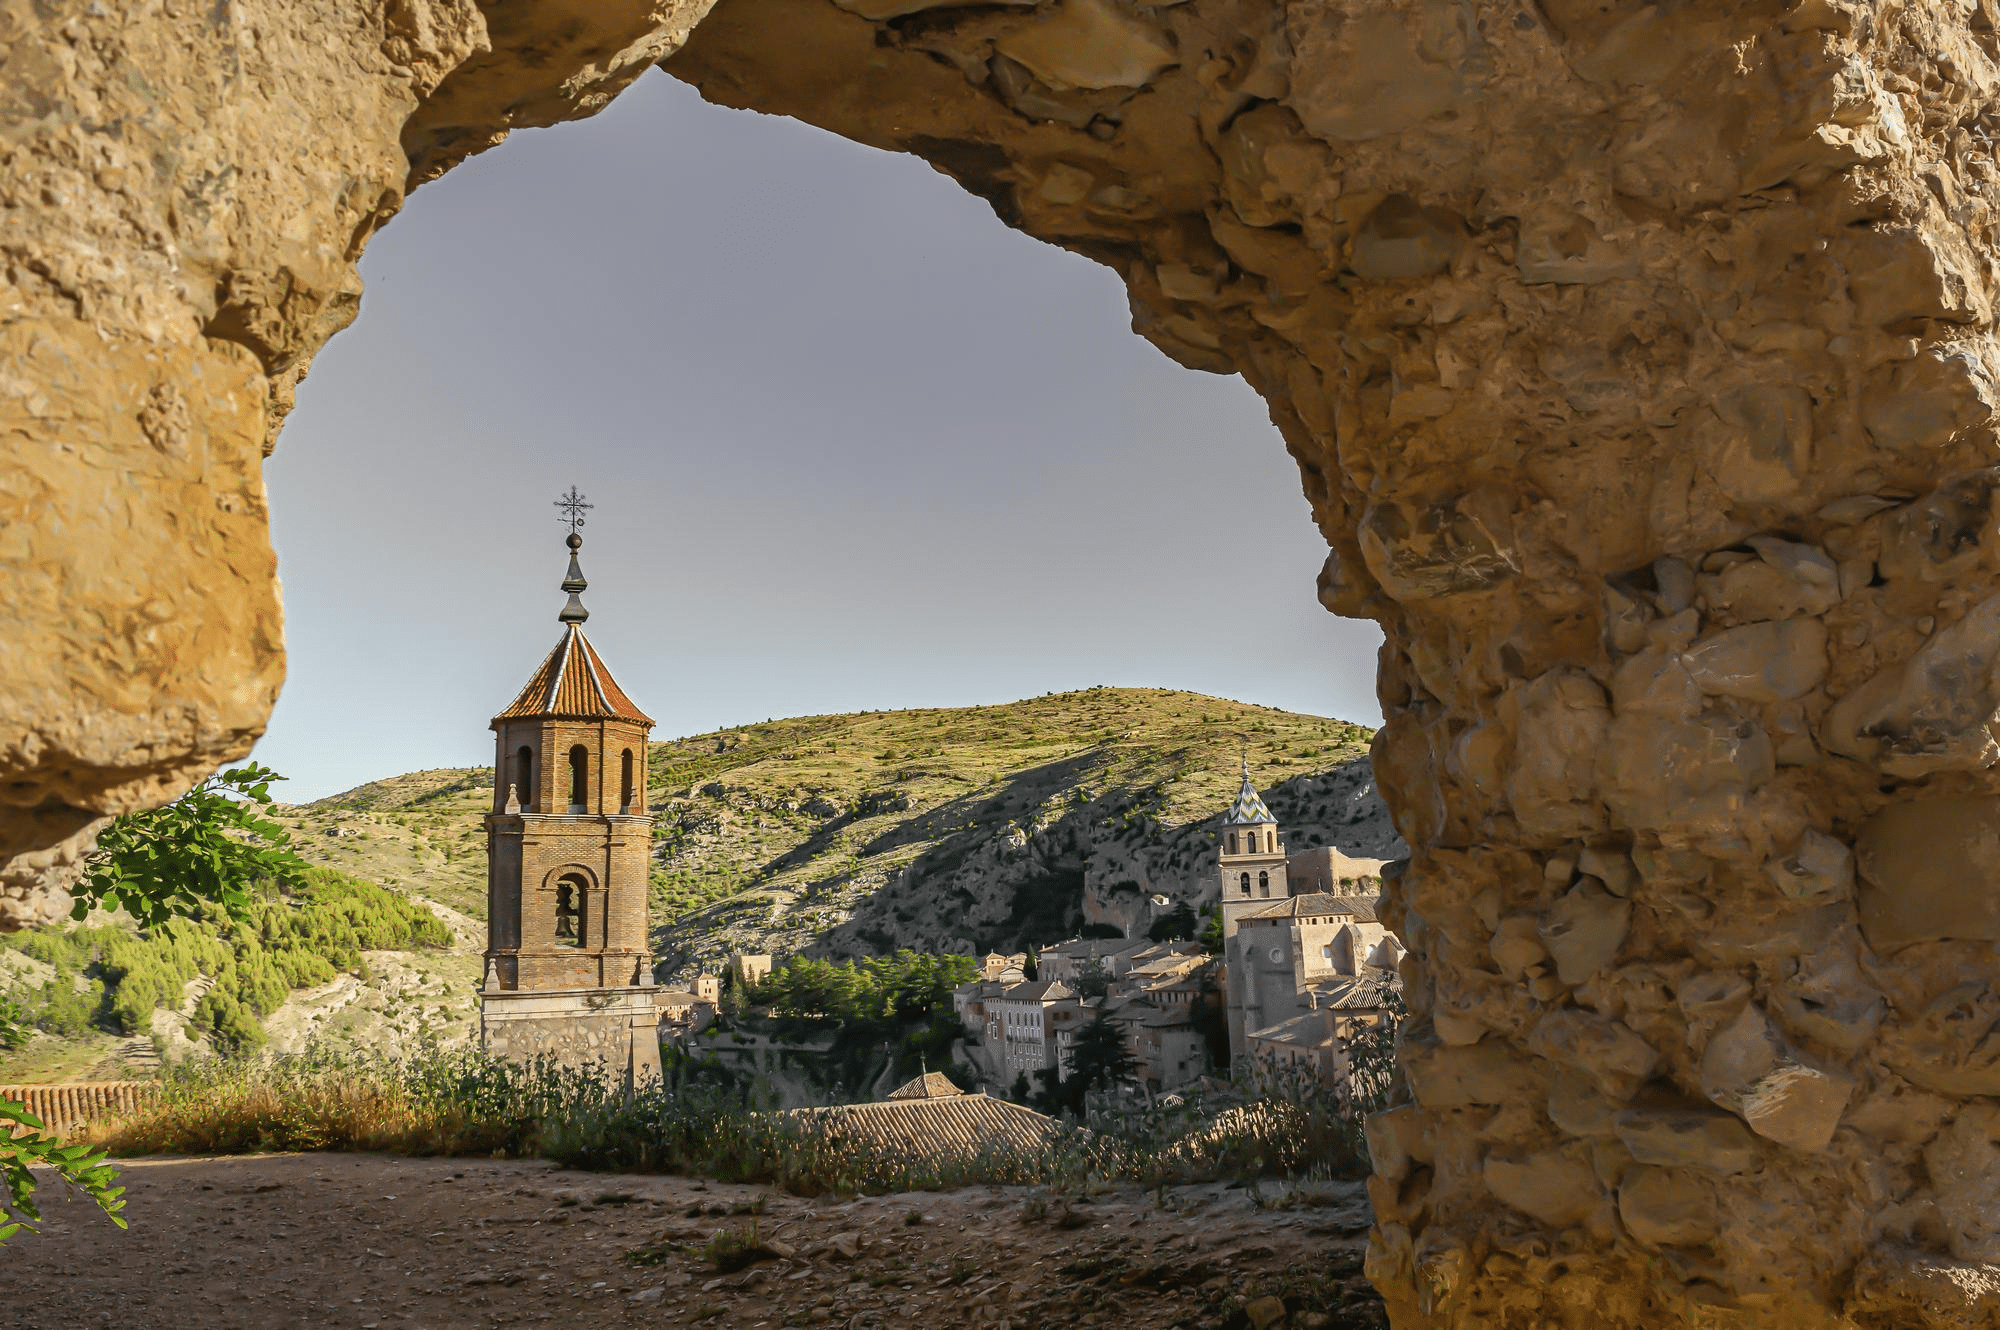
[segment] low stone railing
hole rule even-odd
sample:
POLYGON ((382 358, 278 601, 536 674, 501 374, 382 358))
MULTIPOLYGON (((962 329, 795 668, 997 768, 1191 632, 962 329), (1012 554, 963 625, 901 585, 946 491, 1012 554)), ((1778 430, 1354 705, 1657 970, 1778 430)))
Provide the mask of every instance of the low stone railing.
POLYGON ((159 1089, 157 1082, 133 1080, 0 1085, 0 1097, 22 1103, 28 1111, 40 1119, 51 1134, 60 1135, 94 1120, 134 1112, 159 1089))

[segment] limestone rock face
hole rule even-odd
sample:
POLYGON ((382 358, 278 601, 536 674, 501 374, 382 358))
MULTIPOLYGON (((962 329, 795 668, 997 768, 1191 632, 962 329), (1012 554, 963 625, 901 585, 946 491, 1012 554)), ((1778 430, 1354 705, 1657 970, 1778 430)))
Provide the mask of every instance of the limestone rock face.
POLYGON ((1678 7, 1480 0, 1085 0, 939 5, 912 0, 246 0, 219 8, 0 0, 5 68, 0 404, 14 458, 0 485, 9 584, 0 631, 0 923, 32 918, 96 818, 163 798, 254 739, 279 680, 277 600, 255 468, 314 351, 353 315, 357 253, 411 187, 519 127, 589 113, 656 61, 715 101, 793 116, 933 163, 1018 228, 1112 266, 1128 284, 1135 331, 1191 369, 1239 373, 1267 399, 1329 548, 1316 591, 1326 608, 1383 624, 1376 772, 1410 852, 1384 913, 1407 945, 1406 1100, 1377 1162, 1402 1174, 1367 1261, 1400 1327, 1977 1325, 1992 1318, 1991 1235, 1975 1212, 2000 1068, 1990 806, 2000 793, 1995 300, 2000 19, 1986 0, 1865 7, 1834 0, 1678 7), (1632 1116, 1664 1104, 1703 1116, 1685 1130, 1632 1116))

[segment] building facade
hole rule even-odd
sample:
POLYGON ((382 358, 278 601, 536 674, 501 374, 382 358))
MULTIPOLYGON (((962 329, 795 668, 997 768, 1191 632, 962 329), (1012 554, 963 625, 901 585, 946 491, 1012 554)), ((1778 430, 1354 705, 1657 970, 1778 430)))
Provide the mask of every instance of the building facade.
POLYGON ((481 999, 482 1043, 489 1052, 511 1058, 549 1057, 570 1067, 595 1067, 630 1084, 661 1075, 647 909, 652 820, 646 805, 646 743, 652 722, 622 691, 583 632, 581 538, 572 529, 562 637, 513 703, 492 720, 496 749, 493 810, 485 818, 488 841, 488 939, 481 999))
POLYGON ((1007 1077, 1055 1068, 1059 1076, 1067 1072, 1062 1055, 1085 1014, 1078 994, 1059 980, 1044 979, 1012 985, 985 1003, 989 1040, 1001 1049, 1000 1066, 1007 1077))

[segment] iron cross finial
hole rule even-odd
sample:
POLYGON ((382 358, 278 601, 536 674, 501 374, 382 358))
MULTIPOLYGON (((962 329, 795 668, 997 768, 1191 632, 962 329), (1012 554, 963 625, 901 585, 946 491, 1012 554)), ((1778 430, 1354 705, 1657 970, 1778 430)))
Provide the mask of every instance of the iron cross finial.
POLYGON ((558 520, 566 523, 573 533, 580 529, 585 523, 583 513, 594 507, 572 485, 567 494, 558 499, 555 504, 562 512, 558 520))

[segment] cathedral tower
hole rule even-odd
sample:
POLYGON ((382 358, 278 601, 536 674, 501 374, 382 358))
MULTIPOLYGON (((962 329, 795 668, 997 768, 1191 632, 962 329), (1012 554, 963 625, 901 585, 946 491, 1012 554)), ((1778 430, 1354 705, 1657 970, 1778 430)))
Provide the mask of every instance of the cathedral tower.
POLYGON ((572 1066, 598 1065, 629 1083, 661 1074, 646 910, 652 821, 646 807, 646 741, 653 722, 624 694, 583 632, 585 582, 579 562, 582 499, 573 491, 563 503, 572 524, 562 636, 514 702, 495 717, 496 753, 493 811, 487 815, 489 881, 486 974, 481 993, 482 1042, 489 1052, 514 1059, 545 1055, 572 1066))
POLYGON ((1245 912, 1288 898, 1287 859, 1275 819, 1251 781, 1246 757, 1243 763, 1241 786, 1225 817, 1221 835, 1219 866, 1221 881, 1220 907, 1224 939, 1234 935, 1236 919, 1245 912))

